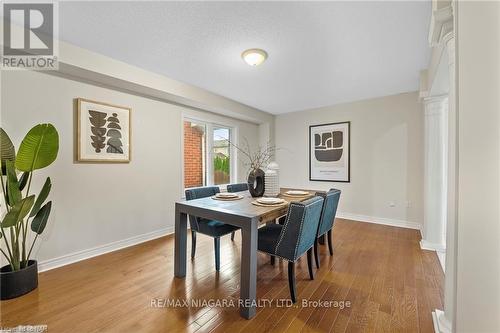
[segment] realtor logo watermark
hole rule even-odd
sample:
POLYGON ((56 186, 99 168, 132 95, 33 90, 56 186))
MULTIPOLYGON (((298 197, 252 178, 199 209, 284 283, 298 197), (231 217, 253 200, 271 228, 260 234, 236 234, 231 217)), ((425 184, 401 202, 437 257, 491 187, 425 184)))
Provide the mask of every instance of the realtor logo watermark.
POLYGON ((14 69, 58 70, 57 54, 58 48, 58 42, 56 35, 58 24, 57 2, 4 2, 2 6, 3 15, 3 24, 1 65, 3 70, 14 69))

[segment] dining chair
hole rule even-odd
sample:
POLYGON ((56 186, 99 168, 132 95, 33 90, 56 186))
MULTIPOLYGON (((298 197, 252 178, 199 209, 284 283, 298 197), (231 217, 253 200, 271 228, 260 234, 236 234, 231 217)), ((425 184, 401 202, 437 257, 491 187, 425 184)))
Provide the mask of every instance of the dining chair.
MULTIPOLYGON (((226 188, 227 188, 227 192, 240 192, 248 190, 248 184, 246 183, 237 183, 235 184, 228 184, 226 188)), ((234 230, 231 234, 231 240, 234 241, 235 234, 234 230)))
POLYGON ((238 183, 236 184, 228 184, 227 187, 227 191, 230 192, 240 192, 248 190, 248 184, 246 183, 238 183))
POLYGON ((341 191, 337 189, 331 189, 325 193, 316 193, 316 195, 322 196, 324 199, 320 221, 317 233, 317 237, 314 243, 314 253, 316 266, 319 270, 320 264, 318 244, 318 239, 321 237, 326 237, 328 242, 328 246, 330 255, 333 255, 333 251, 332 230, 337 210, 340 197, 341 191))
MULTIPOLYGON (((191 258, 194 259, 196 250, 196 236, 197 232, 207 235, 214 238, 215 262, 217 272, 220 270, 220 237, 233 232, 239 229, 238 227, 223 223, 215 220, 211 220, 190 215, 189 216, 189 220, 191 229, 192 241, 191 258)), ((204 187, 185 189, 186 200, 191 200, 213 196, 220 192, 219 187, 215 186, 210 187, 204 187)))
POLYGON ((314 279, 312 263, 312 250, 316 237, 324 199, 319 195, 302 202, 292 202, 289 206, 286 218, 284 225, 276 224, 270 224, 258 229, 258 250, 267 254, 271 255, 271 259, 276 256, 288 261, 288 277, 291 300, 295 303, 296 299, 295 263, 303 254, 307 252, 307 260, 310 280, 314 279))

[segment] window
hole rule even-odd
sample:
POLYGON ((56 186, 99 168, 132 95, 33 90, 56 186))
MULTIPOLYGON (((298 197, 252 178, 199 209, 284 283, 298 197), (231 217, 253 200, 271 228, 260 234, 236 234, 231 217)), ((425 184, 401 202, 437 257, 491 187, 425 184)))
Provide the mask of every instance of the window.
POLYGON ((218 127, 214 127, 213 132, 213 175, 214 185, 226 184, 230 183, 230 145, 229 143, 231 130, 228 128, 218 127))
POLYGON ((232 137, 233 133, 233 128, 191 119, 184 119, 183 125, 184 139, 184 188, 188 188, 211 185, 222 185, 230 183, 235 176, 234 167, 233 149, 229 143, 229 140, 233 141, 232 137))

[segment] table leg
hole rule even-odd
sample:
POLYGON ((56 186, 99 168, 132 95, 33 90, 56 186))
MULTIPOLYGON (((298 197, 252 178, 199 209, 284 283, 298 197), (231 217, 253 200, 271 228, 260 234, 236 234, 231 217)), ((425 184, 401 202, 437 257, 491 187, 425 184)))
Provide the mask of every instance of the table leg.
POLYGON ((185 277, 186 273, 186 260, 187 228, 187 216, 185 213, 179 212, 176 207, 175 218, 175 247, 174 251, 175 253, 175 257, 174 272, 176 277, 185 277))
POLYGON ((256 308, 255 304, 256 298, 256 290, 257 254, 257 237, 258 235, 257 230, 258 220, 251 220, 249 224, 242 229, 242 241, 241 264, 240 298, 242 307, 240 309, 241 316, 247 319, 252 318, 256 313, 256 308))

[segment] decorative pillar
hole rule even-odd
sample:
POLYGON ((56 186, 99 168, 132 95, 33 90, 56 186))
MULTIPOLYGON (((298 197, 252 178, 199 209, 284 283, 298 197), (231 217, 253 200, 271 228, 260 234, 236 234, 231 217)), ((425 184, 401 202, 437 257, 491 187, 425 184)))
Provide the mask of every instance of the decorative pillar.
POLYGON ((446 174, 447 154, 447 127, 448 95, 436 96, 423 98, 425 116, 424 173, 424 217, 423 238, 420 244, 422 249, 431 250, 443 253, 446 247, 445 243, 447 188, 446 174))
MULTIPOLYGON (((445 223, 443 233, 446 238, 446 247, 444 304, 444 311, 436 309, 433 313, 434 328, 437 333, 450 333, 454 331, 455 324, 456 302, 456 243, 457 205, 457 125, 455 83, 455 41, 454 36, 456 0, 448 1, 432 0, 433 9, 429 33, 429 43, 433 50, 435 62, 431 61, 429 70, 430 76, 426 87, 428 92, 443 90, 443 86, 438 83, 435 87, 432 82, 439 82, 448 81, 447 91, 441 91, 436 94, 448 94, 448 99, 444 122, 445 129, 444 154, 445 158, 443 179, 445 199, 440 210, 443 214, 445 223), (447 78, 436 79, 440 74, 437 69, 447 65, 449 74, 447 78)), ((433 215, 425 213, 426 218, 437 217, 436 210, 433 215)), ((426 184, 431 181, 426 180, 426 184)), ((425 202, 429 202, 427 197, 425 202)), ((424 235, 429 234, 424 231, 424 235)))
POLYGON ((458 177, 457 168, 458 163, 457 146, 457 131, 458 127, 457 122, 455 84, 455 39, 454 32, 452 31, 443 37, 446 48, 449 71, 449 81, 448 130, 448 143, 447 148, 448 152, 447 175, 447 194, 446 249, 446 268, 444 298, 444 311, 436 310, 434 314, 439 331, 444 333, 453 332, 456 310, 456 248, 457 242, 456 235, 457 213, 457 191, 458 177))

